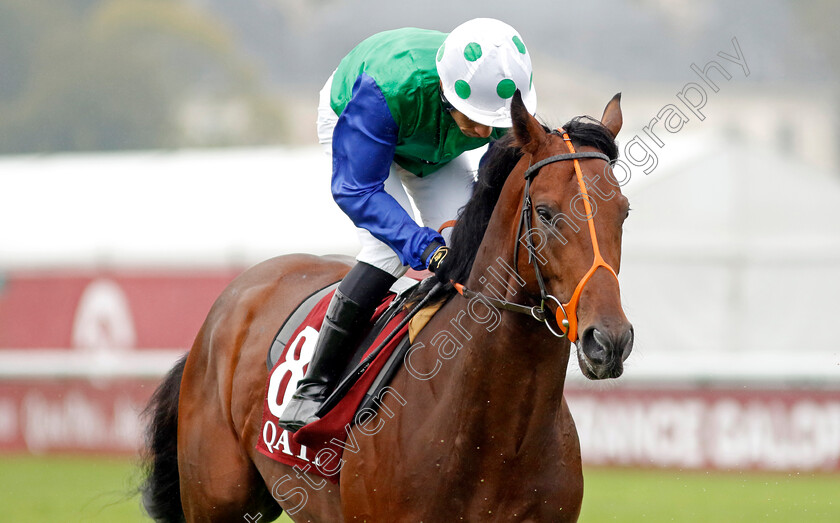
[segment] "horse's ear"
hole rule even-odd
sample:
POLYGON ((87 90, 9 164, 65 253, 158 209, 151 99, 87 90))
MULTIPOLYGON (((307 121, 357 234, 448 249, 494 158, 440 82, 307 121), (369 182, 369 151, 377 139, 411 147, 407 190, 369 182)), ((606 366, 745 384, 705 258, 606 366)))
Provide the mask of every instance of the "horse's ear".
POLYGON ((513 133, 516 140, 516 145, 520 147, 525 153, 532 154, 536 152, 540 145, 545 139, 546 133, 543 127, 528 111, 522 101, 520 90, 515 91, 511 104, 511 112, 513 133))
POLYGON ((617 93, 608 103, 605 108, 603 115, 600 122, 612 133, 614 139, 617 136, 623 124, 623 119, 620 105, 621 93, 617 93))

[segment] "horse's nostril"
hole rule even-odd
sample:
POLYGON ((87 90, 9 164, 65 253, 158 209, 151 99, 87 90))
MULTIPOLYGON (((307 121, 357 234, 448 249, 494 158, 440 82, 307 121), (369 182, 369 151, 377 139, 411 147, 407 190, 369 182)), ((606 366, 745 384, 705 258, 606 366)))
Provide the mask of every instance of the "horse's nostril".
POLYGON ((594 338, 597 343, 606 349, 610 349, 613 344, 611 339, 609 335, 602 333, 599 329, 594 329, 594 338))
POLYGON ((621 349, 621 358, 624 362, 629 356, 632 350, 634 342, 634 330, 632 326, 623 334, 621 342, 619 346, 621 349))
POLYGON ((589 328, 584 331, 582 338, 582 347, 584 352, 593 364, 601 364, 606 363, 610 345, 609 338, 595 328, 589 328))

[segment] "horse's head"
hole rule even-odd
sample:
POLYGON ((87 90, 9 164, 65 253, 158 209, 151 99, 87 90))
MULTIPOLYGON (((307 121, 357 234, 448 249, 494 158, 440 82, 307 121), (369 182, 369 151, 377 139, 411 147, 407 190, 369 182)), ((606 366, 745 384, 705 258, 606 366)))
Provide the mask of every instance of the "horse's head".
POLYGON ((544 305, 556 314, 557 326, 576 346, 581 372, 590 379, 616 378, 623 372, 623 363, 631 351, 634 337, 633 328, 622 310, 617 275, 620 267, 622 227, 629 210, 628 199, 623 195, 604 153, 614 158, 617 154, 614 139, 623 124, 618 94, 607 105, 600 122, 586 123, 575 119, 564 129, 549 131, 527 112, 517 93, 512 103, 513 133, 524 156, 520 166, 533 166, 525 172, 526 183, 516 262, 522 273, 546 299, 544 305))

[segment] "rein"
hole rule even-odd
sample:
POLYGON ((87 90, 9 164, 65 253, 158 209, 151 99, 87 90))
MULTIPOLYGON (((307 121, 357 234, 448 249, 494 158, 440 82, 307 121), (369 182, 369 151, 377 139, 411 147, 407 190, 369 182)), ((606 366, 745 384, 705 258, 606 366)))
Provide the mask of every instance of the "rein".
MULTIPOLYGON (((487 301, 496 307, 513 312, 527 314, 539 321, 545 323, 550 332, 557 337, 567 337, 572 342, 577 341, 577 308, 583 289, 598 267, 604 267, 617 279, 615 271, 601 256, 597 239, 591 206, 578 159, 591 158, 601 159, 609 163, 610 159, 605 154, 597 152, 576 152, 567 131, 557 128, 557 134, 562 134, 563 140, 570 152, 566 154, 554 155, 529 166, 524 173, 526 182, 523 197, 521 217, 518 224, 514 252, 514 267, 517 271, 519 240, 523 225, 528 228, 526 243, 529 260, 533 265, 540 292, 540 304, 531 307, 492 297, 484 296, 487 301), (548 293, 539 266, 531 228, 533 208, 530 192, 530 184, 541 168, 552 163, 573 160, 578 182, 584 203, 594 255, 593 264, 577 285, 569 301, 564 304, 554 296, 548 293), (561 332, 556 332, 547 321, 548 302, 552 301, 558 306, 554 315, 561 332)), ((452 282, 458 293, 468 299, 480 294, 465 288, 462 284, 452 282)))

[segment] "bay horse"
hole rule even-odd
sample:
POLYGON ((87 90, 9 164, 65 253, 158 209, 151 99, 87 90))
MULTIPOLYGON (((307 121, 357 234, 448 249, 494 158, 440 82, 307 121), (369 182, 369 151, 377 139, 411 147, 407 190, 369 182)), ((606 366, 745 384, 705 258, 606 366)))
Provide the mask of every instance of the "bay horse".
POLYGON ((583 485, 579 440, 563 393, 572 340, 582 374, 591 379, 619 377, 633 344, 633 331, 621 308, 618 280, 623 222, 630 210, 608 163, 618 156, 614 139, 622 125, 619 94, 608 103, 600 121, 576 118, 557 131, 548 130, 526 111, 517 92, 512 103, 513 131, 492 146, 482 165, 473 196, 461 213, 452 235, 450 256, 436 277, 449 283, 440 309, 417 337, 390 386, 400 401, 387 398, 376 417, 347 429, 352 448, 343 453, 338 485, 274 461, 257 452, 267 375, 266 353, 280 324, 309 294, 340 279, 350 268, 351 259, 302 255, 282 256, 259 264, 237 277, 214 303, 188 354, 169 372, 149 403, 152 421, 147 428, 147 478, 142 490, 145 509, 158 521, 270 521, 284 510, 297 521, 575 521, 582 505, 583 485))

